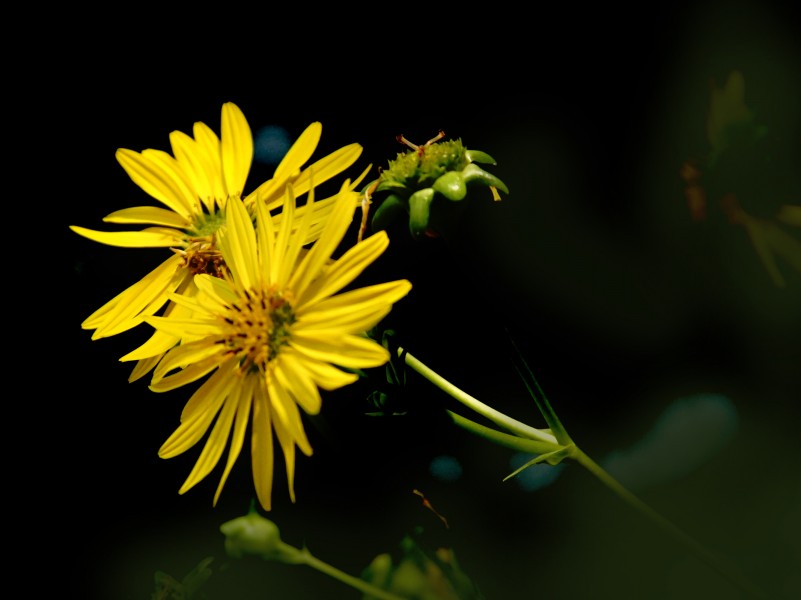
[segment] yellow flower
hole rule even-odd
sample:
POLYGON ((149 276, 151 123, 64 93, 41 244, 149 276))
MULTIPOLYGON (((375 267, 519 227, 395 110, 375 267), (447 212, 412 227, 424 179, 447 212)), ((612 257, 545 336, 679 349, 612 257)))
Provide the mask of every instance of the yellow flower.
MULTIPOLYGON (((206 477, 217 464, 230 438, 228 458, 214 498, 215 506, 227 477, 242 448, 249 419, 252 423, 251 448, 254 484, 263 509, 270 510, 273 469, 273 430, 285 457, 290 497, 294 501, 295 445, 308 457, 312 451, 304 430, 299 408, 312 415, 321 409, 320 389, 333 390, 355 382, 357 375, 346 370, 379 367, 390 359, 387 349, 364 334, 389 313, 393 304, 410 292, 411 285, 406 279, 340 292, 384 252, 389 242, 385 232, 380 232, 350 248, 336 260, 331 259, 353 219, 359 196, 347 180, 342 186, 320 237, 307 252, 303 247, 314 213, 298 214, 292 187, 288 186, 280 225, 276 226, 264 203, 256 203, 256 224, 239 198, 230 199, 218 244, 229 273, 220 278, 201 273, 193 278, 199 292, 194 298, 173 294, 170 298, 191 313, 187 318, 151 316, 144 319, 160 331, 180 339, 180 344, 169 350, 154 370, 150 388, 157 392, 172 390, 211 374, 193 394, 181 414, 181 423, 158 452, 162 458, 170 458, 189 450, 211 430, 196 464, 178 493, 182 494, 206 477)), ((314 205, 313 191, 307 201, 314 205)))
MULTIPOLYGON (((307 127, 275 170, 273 177, 245 197, 244 188, 253 162, 253 139, 251 130, 241 110, 231 102, 222 105, 220 138, 205 123, 195 122, 192 137, 177 130, 169 134, 173 154, 150 148, 140 153, 120 148, 116 154, 118 161, 135 183, 166 207, 142 206, 115 211, 104 218, 105 222, 126 225, 150 225, 142 230, 109 232, 71 226, 73 231, 96 242, 113 246, 145 248, 163 247, 172 249, 171 256, 143 278, 113 298, 84 320, 82 328, 93 330, 92 340, 119 334, 140 324, 144 319, 164 309, 164 314, 181 310, 167 300, 172 292, 193 296, 196 292, 191 279, 197 273, 219 275, 222 267, 216 238, 219 227, 225 222, 225 207, 231 199, 242 199, 252 209, 257 200, 272 209, 280 206, 286 185, 291 182, 298 196, 347 169, 361 155, 362 147, 355 143, 343 147, 302 170, 302 166, 310 159, 320 140, 322 125, 317 121, 307 127)), ((135 381, 151 370, 165 351, 175 344, 175 337, 156 332, 148 341, 122 359, 139 361, 130 378, 135 381)), ((334 201, 333 197, 316 203, 314 211, 317 217, 307 231, 305 242, 312 242, 318 235, 334 201)))

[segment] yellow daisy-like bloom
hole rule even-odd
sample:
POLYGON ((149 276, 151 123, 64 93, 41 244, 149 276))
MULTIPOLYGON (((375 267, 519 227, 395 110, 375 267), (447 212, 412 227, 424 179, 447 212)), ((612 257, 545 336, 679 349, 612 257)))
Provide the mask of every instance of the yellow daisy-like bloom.
MULTIPOLYGON (((303 246, 314 219, 311 210, 299 215, 291 185, 287 189, 281 223, 276 226, 264 203, 256 203, 256 224, 239 198, 230 199, 218 244, 229 273, 220 278, 204 274, 194 276, 198 292, 194 298, 174 294, 170 297, 192 314, 189 318, 151 316, 144 319, 162 333, 180 338, 180 344, 169 350, 154 370, 151 389, 160 393, 194 382, 211 373, 190 398, 181 415, 181 423, 158 452, 162 458, 170 458, 189 450, 209 432, 202 452, 179 493, 183 494, 207 476, 219 461, 230 437, 228 458, 214 498, 214 505, 242 448, 249 420, 252 424, 251 451, 255 488, 263 509, 270 510, 273 473, 273 430, 285 457, 290 497, 294 502, 295 446, 308 456, 313 453, 302 424, 300 409, 314 415, 322 408, 320 390, 334 390, 355 382, 358 376, 346 370, 378 367, 389 361, 389 351, 364 334, 389 313, 393 304, 410 292, 411 284, 404 279, 340 292, 384 252, 390 240, 382 231, 351 247, 337 260, 331 260, 353 219, 359 196, 347 180, 341 189, 319 239, 306 251, 303 246)), ((307 206, 315 203, 310 192, 307 206)))
MULTIPOLYGON (((135 183, 166 207, 142 206, 115 211, 104 218, 104 222, 127 225, 138 224, 151 225, 139 231, 98 231, 71 225, 73 231, 94 241, 113 246, 147 248, 161 247, 173 249, 172 255, 142 279, 113 298, 84 320, 82 328, 94 330, 92 340, 119 334, 140 324, 145 317, 154 315, 164 308, 164 315, 181 309, 167 302, 172 292, 193 296, 196 292, 191 279, 195 274, 206 273, 219 276, 222 266, 216 239, 218 230, 225 220, 225 208, 230 199, 243 199, 252 212, 254 204, 263 203, 270 209, 278 208, 282 202, 285 186, 291 183, 298 196, 309 191, 312 185, 318 185, 341 173, 356 161, 363 148, 358 144, 347 145, 301 170, 319 144, 322 128, 319 122, 312 123, 299 137, 276 169, 273 177, 245 197, 244 188, 252 165, 254 150, 252 132, 241 110, 230 101, 222 106, 220 138, 205 123, 195 122, 192 137, 177 130, 169 135, 174 157, 162 150, 148 149, 140 153, 120 148, 116 154, 118 161, 135 183)), ((132 382, 150 371, 164 353, 176 343, 175 337, 156 332, 153 338, 121 359, 139 361, 130 378, 132 382)), ((309 243, 318 237, 335 197, 315 203, 313 222, 306 232, 304 242, 309 243)))

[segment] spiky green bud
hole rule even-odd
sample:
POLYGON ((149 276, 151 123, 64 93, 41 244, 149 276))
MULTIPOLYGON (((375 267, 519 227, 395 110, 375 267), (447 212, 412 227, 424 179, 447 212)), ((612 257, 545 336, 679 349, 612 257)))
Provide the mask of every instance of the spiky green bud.
POLYGON ((496 164, 494 159, 487 153, 477 150, 468 150, 460 139, 438 142, 444 135, 441 131, 439 136, 422 146, 415 146, 399 135, 399 140, 409 146, 409 150, 398 154, 395 160, 391 160, 378 179, 367 185, 364 190, 369 200, 377 205, 372 221, 372 230, 386 230, 391 222, 403 214, 407 216, 411 233, 415 239, 423 235, 435 237, 442 233, 441 229, 456 213, 456 204, 467 198, 471 189, 482 186, 488 188, 494 200, 500 200, 499 190, 507 194, 509 190, 503 181, 480 167, 477 163, 496 164))

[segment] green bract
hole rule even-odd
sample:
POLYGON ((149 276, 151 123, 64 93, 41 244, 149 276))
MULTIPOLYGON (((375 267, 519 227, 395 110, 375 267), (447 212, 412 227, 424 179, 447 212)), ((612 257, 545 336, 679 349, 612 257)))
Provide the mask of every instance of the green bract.
POLYGON ((410 145, 410 150, 398 154, 394 161, 389 161, 388 168, 381 173, 380 177, 369 184, 363 192, 378 205, 372 220, 372 228, 376 231, 386 229, 394 219, 403 214, 408 215, 410 231, 415 238, 425 235, 436 237, 441 233, 440 229, 472 188, 483 186, 489 188, 495 200, 500 200, 499 190, 509 194, 507 186, 500 179, 481 168, 477 163, 497 164, 491 156, 481 151, 466 149, 460 139, 435 143, 437 138, 422 146, 414 146, 399 135, 400 140, 410 145))

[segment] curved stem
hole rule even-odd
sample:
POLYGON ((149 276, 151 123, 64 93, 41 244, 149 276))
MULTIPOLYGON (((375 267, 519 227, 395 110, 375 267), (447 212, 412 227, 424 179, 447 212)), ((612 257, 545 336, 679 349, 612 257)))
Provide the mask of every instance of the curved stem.
POLYGON ((520 422, 488 406, 452 384, 402 348, 398 348, 398 355, 404 358, 406 364, 432 383, 463 404, 500 426, 510 431, 526 438, 556 445, 556 438, 550 434, 520 422))
POLYGON ((652 521, 677 541, 685 546, 700 559, 738 587, 755 598, 765 598, 764 594, 760 590, 737 571, 728 566, 722 559, 679 528, 641 500, 615 479, 605 470, 580 449, 576 447, 572 457, 624 501, 652 521))
POLYGON ((386 591, 376 587, 329 564, 322 561, 313 555, 305 548, 301 551, 300 564, 304 564, 342 582, 360 591, 364 594, 382 600, 408 600, 403 597, 386 591))

